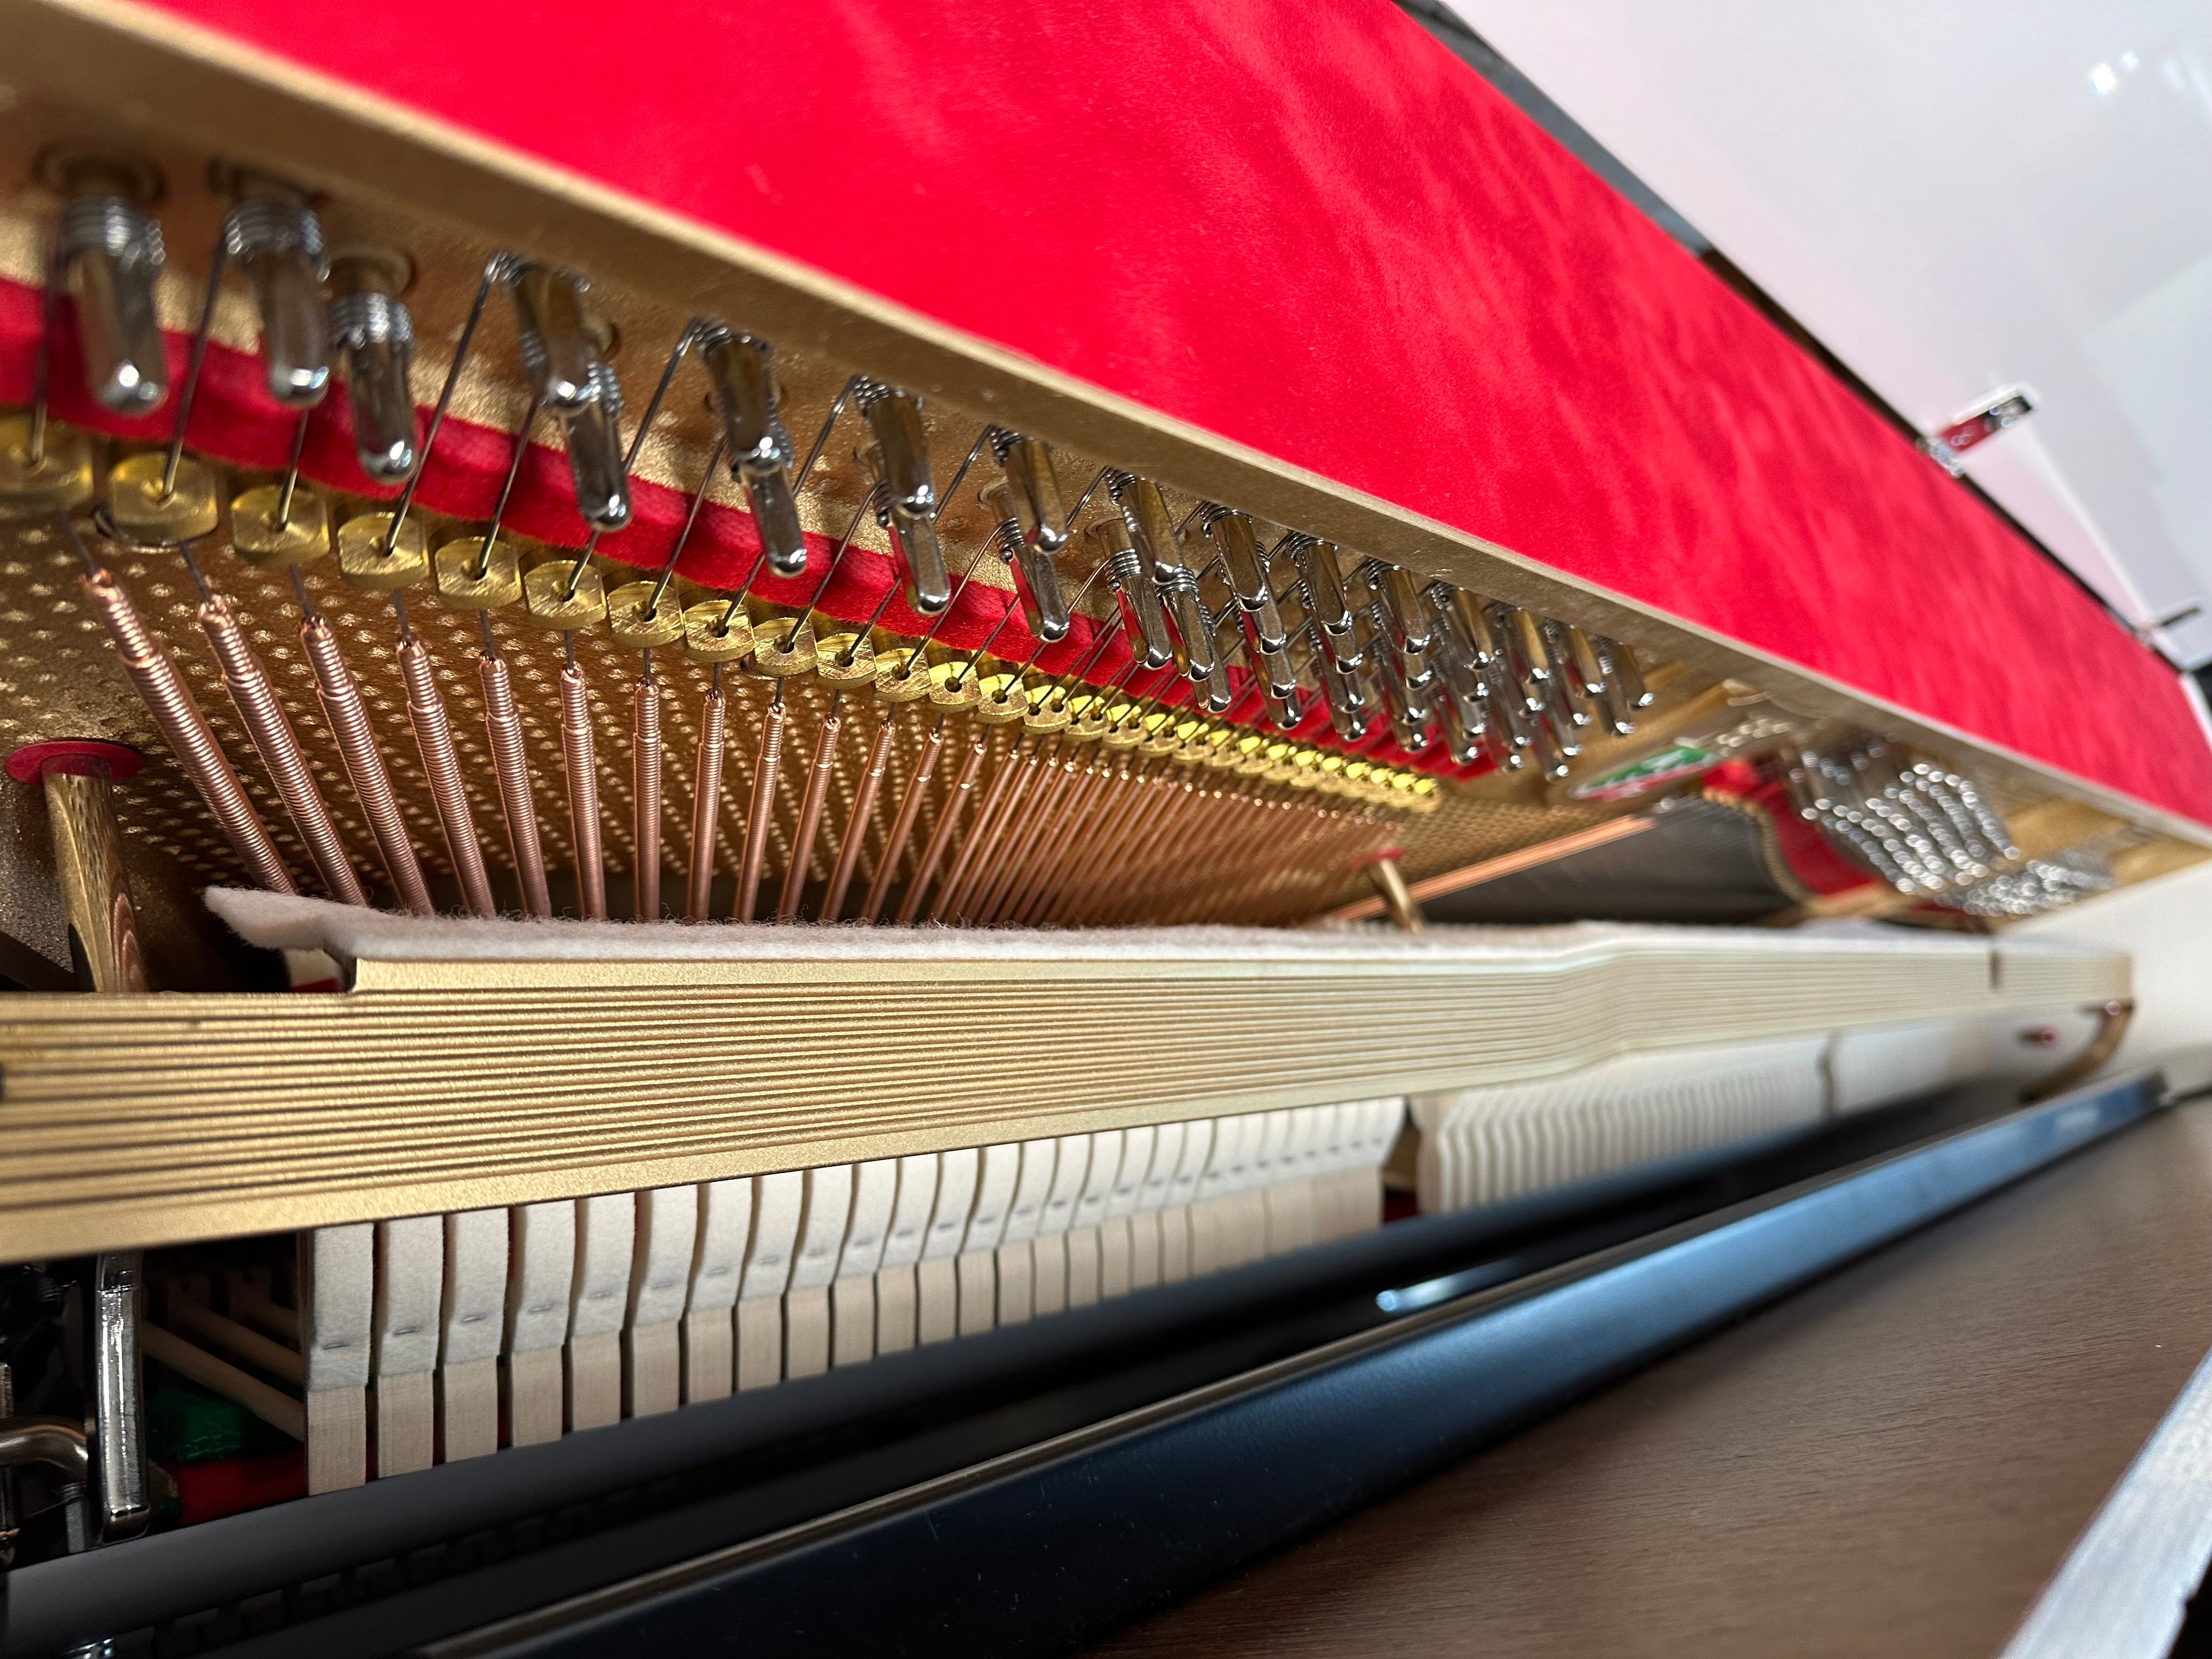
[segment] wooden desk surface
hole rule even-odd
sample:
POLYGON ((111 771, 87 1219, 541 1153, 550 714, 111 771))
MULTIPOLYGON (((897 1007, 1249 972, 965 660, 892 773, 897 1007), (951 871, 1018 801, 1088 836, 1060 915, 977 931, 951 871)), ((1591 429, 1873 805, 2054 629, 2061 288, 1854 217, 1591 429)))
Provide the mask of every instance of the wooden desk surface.
POLYGON ((1091 1649, 1091 1659, 1159 1659, 1163 1656, 1333 1659, 1378 1655, 1990 1655, 2002 1645, 2212 1343, 2212 1103, 2170 1111, 1863 1261, 1391 1501, 1352 1518, 1091 1649))

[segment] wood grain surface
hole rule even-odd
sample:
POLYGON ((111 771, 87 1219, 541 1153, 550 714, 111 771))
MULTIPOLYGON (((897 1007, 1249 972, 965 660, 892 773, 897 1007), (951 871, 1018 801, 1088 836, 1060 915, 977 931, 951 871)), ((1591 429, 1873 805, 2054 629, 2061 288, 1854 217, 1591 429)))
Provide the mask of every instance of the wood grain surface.
POLYGON ((2212 1343, 2212 1103, 2172 1110, 1865 1261, 1391 1501, 1363 1513, 1091 1649, 1091 1659, 1196 1655, 1304 1659, 1376 1655, 1988 1655, 2001 1649, 2212 1343))

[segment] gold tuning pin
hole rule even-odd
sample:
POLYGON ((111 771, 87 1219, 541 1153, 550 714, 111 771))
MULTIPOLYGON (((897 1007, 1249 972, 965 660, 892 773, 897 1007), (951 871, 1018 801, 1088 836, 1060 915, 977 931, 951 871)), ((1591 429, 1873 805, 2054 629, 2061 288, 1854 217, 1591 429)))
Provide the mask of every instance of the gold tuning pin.
POLYGON ((149 210, 161 192, 161 176, 145 164, 104 155, 79 155, 52 158, 42 169, 48 182, 65 198, 58 226, 54 278, 75 289, 88 391, 99 405, 122 416, 143 416, 159 408, 168 392, 169 370, 156 305, 156 288, 167 258, 160 226, 149 210))
POLYGON ((386 254, 346 254, 332 261, 331 280, 336 294, 328 313, 331 338, 346 369, 356 455, 366 474, 379 484, 401 484, 413 474, 419 459, 416 417, 409 378, 415 339, 410 313, 398 297, 411 270, 405 259, 386 254))
POLYGON ((743 482, 763 542, 769 567, 778 576, 795 576, 805 568, 806 551, 792 473, 793 446, 779 413, 779 394, 771 372, 772 349, 768 342, 714 324, 706 334, 702 351, 733 472, 743 482))

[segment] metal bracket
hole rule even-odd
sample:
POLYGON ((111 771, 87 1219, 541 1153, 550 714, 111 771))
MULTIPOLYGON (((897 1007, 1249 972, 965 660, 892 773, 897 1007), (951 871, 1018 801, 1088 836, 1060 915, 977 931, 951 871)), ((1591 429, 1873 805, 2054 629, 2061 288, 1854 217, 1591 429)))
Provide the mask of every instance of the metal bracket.
POLYGON ((2039 399, 2033 389, 2023 385, 1999 389, 1961 413, 1936 434, 1922 439, 1920 447, 1954 477, 1963 474, 1963 455, 1984 441, 2024 420, 2038 406, 2039 399))

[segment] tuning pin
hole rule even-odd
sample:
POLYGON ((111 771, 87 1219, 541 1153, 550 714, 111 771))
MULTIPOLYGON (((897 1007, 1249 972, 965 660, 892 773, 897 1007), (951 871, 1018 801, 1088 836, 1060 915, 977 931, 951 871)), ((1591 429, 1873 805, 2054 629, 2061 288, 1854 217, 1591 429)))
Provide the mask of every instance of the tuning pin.
POLYGON ((247 181, 244 194, 225 218, 222 233, 227 257, 244 275, 254 295, 260 322, 260 350, 266 387, 277 402, 297 410, 316 406, 326 394, 331 374, 331 340, 321 286, 329 274, 324 235, 319 218, 298 193, 274 182, 247 181))
MULTIPOLYGON (((1204 700, 1208 711, 1217 714, 1224 713, 1237 702, 1237 693, 1229 672, 1227 652, 1222 647, 1220 635, 1228 620, 1224 617, 1212 619, 1212 625, 1205 631, 1211 645, 1211 667, 1205 678, 1204 700)), ((1198 608, 1201 616, 1207 615, 1202 605, 1198 608)))
POLYGON ((1025 623, 1033 636, 1048 644, 1064 639, 1070 629, 1070 613, 1057 569, 1048 552, 1024 538, 1018 497, 1005 483, 995 481, 983 488, 979 495, 988 511, 1000 523, 1002 538, 1011 544, 1009 555, 1025 623))
POLYGON ((935 520, 939 508, 919 401, 880 383, 862 380, 856 396, 873 438, 870 462, 886 493, 885 517, 900 549, 908 574, 908 597, 910 606, 922 615, 937 615, 951 601, 951 587, 935 520))
POLYGON ((1468 592, 1440 581, 1431 584, 1423 592, 1437 616, 1440 633, 1474 670, 1487 671, 1498 664, 1502 650, 1495 629, 1480 601, 1468 592))
POLYGON ((1360 662, 1353 624, 1353 614, 1339 549, 1329 541, 1306 542, 1297 556, 1304 582, 1309 614, 1320 630, 1324 653, 1332 656, 1340 669, 1349 675, 1360 662))
POLYGON ((1156 483, 1124 473, 1115 473, 1109 477, 1109 491, 1144 569, 1164 593, 1174 585, 1174 572, 1183 566, 1172 517, 1156 483))
POLYGON ((1295 730, 1305 717, 1300 690, 1294 682, 1286 689, 1279 690, 1263 679, 1260 688, 1261 699, 1270 721, 1277 729, 1286 732, 1295 730))
POLYGON ((67 198, 59 216, 57 280, 74 283, 88 390, 100 406, 123 416, 143 416, 159 407, 167 393, 169 369, 156 307, 156 286, 165 264, 165 249, 159 224, 147 208, 159 191, 158 177, 145 168, 107 157, 81 156, 61 162, 56 181, 67 198))
MULTIPOLYGON (((1589 690, 1581 666, 1574 659, 1568 626, 1548 617, 1542 622, 1542 629, 1554 668, 1549 684, 1548 703, 1566 721, 1566 727, 1579 728, 1594 725, 1595 719, 1592 695, 1589 690)), ((1598 691, 1603 692, 1602 675, 1598 676, 1598 691)))
POLYGON ((521 355, 538 401, 565 428, 579 513, 596 531, 614 532, 627 526, 633 509, 620 425, 623 411, 618 378, 604 357, 603 337, 585 313, 582 298, 586 285, 580 278, 542 264, 522 263, 507 272, 507 284, 515 306, 521 355))
POLYGON ((330 337, 345 366, 356 454, 365 472, 378 483, 397 486, 413 474, 418 458, 416 413, 409 380, 415 334, 407 307, 397 297, 406 279, 404 259, 364 254, 343 256, 332 263, 331 279, 337 293, 329 310, 330 337))
POLYGON ((1408 755, 1425 752, 1433 741, 1430 728, 1434 714, 1431 684, 1414 685, 1408 682, 1394 654, 1385 653, 1376 662, 1386 708, 1395 741, 1408 755))
POLYGON ((521 264, 508 272, 508 285, 516 312, 521 355, 538 397, 549 413, 564 422, 600 398, 603 383, 595 370, 601 362, 601 340, 586 318, 581 298, 586 286, 580 279, 541 264, 521 264))
POLYGON ((1174 646, 1158 586, 1146 576, 1142 559, 1124 523, 1111 520, 1094 526, 1089 535, 1106 566, 1133 636, 1139 643, 1142 665, 1147 671, 1161 668, 1175 660, 1174 646))
MULTIPOLYGON (((621 530, 629 524, 633 508, 621 422, 623 405, 618 382, 611 368, 602 362, 593 368, 593 378, 600 384, 597 396, 565 423, 568 458, 579 513, 595 530, 610 532, 621 530)), ((802 541, 799 568, 805 564, 802 541)))
POLYGON ((1539 619, 1528 612, 1500 602, 1490 606, 1490 617, 1501 640, 1505 669, 1528 713, 1539 714, 1547 704, 1547 689, 1552 674, 1550 657, 1539 619))
POLYGON ((1442 721, 1447 750, 1455 763, 1468 766, 1486 757, 1487 732, 1486 711, 1480 697, 1468 702, 1456 694, 1446 676, 1445 695, 1439 701, 1437 708, 1442 721))
POLYGON ((1000 430, 994 434, 994 453, 1002 469, 1023 544, 1051 554, 1065 546, 1068 538, 1066 514, 1048 448, 1042 441, 1000 430))
POLYGON ((1490 683, 1488 702, 1491 729, 1499 733, 1513 757, 1507 769, 1517 769, 1522 756, 1534 746, 1534 730, 1521 696, 1496 679, 1490 683))
POLYGON ((1214 543, 1225 578, 1234 594, 1255 655, 1280 651, 1288 641, 1276 604, 1265 556, 1260 550, 1252 520, 1242 513, 1224 511, 1215 514, 1206 526, 1206 532, 1214 543))
POLYGON ((1175 565, 1158 567, 1167 571, 1170 579, 1163 592, 1164 604, 1174 619, 1176 634, 1182 648, 1178 658, 1188 678, 1194 683, 1214 682, 1222 672, 1222 664, 1215 643, 1212 623, 1200 598, 1196 574, 1178 561, 1175 565))
POLYGON ((762 539, 769 568, 778 576, 796 576, 806 567, 806 550, 792 475, 793 445, 778 412, 778 394, 770 369, 772 349, 766 341, 718 327, 707 338, 701 352, 723 427, 732 471, 742 482, 762 539))
POLYGON ((1316 658, 1322 693, 1330 712, 1332 728, 1346 743, 1356 743, 1368 735, 1375 710, 1373 699, 1357 665, 1348 669, 1341 666, 1329 651, 1323 649, 1316 658))
POLYGON ((1605 636, 1593 636, 1593 643, 1600 654, 1607 678, 1613 684, 1627 710, 1640 710, 1651 705, 1654 695, 1647 689, 1634 650, 1624 643, 1605 636))
POLYGON ((1382 600, 1388 623, 1387 637, 1403 678, 1409 686, 1425 686, 1431 678, 1427 658, 1432 641, 1432 613, 1421 603, 1419 588, 1409 572, 1377 560, 1368 560, 1361 573, 1382 600))

